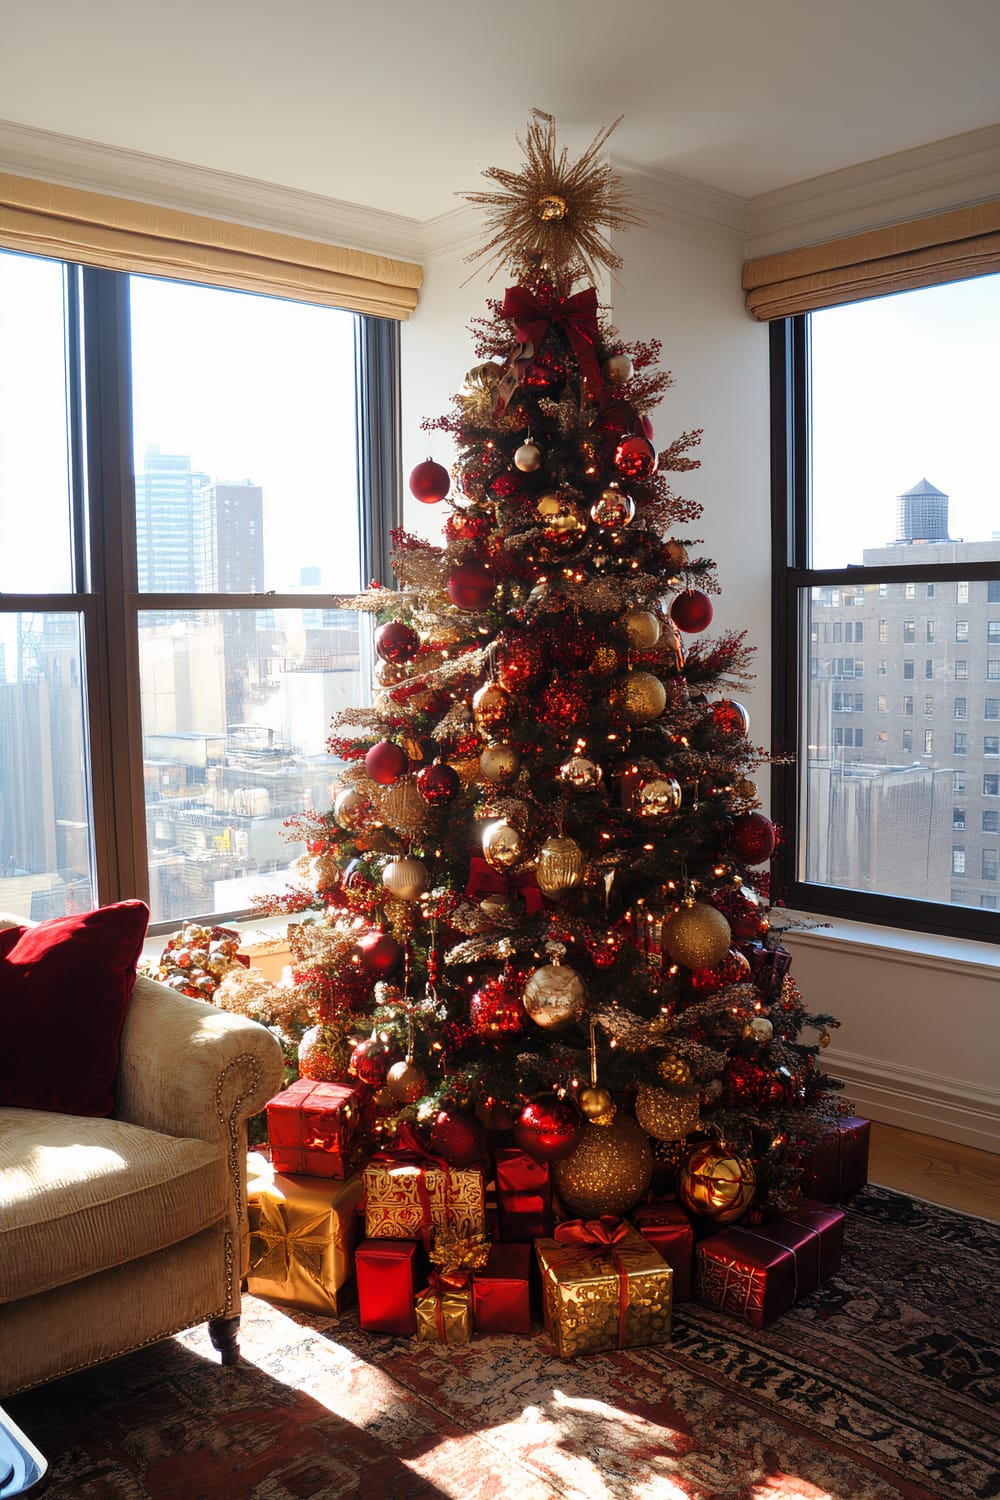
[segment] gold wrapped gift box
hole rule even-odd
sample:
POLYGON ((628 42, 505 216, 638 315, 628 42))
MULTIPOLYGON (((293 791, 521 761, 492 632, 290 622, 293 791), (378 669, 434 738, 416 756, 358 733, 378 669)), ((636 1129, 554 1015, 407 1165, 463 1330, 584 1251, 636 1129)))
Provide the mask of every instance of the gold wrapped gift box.
POLYGON ((341 1313, 351 1296, 357 1212, 364 1192, 361 1174, 340 1180, 278 1174, 261 1157, 252 1158, 248 1189, 248 1215, 251 1233, 247 1292, 273 1302, 328 1315, 341 1313))
POLYGON ((482 1171, 477 1168, 463 1169, 424 1165, 408 1160, 391 1161, 370 1161, 364 1170, 366 1238, 430 1239, 434 1231, 445 1230, 463 1237, 479 1236, 485 1233, 485 1197, 482 1171))
POLYGON ((435 1274, 431 1276, 431 1284, 417 1295, 415 1302, 417 1340, 457 1345, 471 1341, 473 1325, 473 1301, 471 1276, 464 1272, 453 1277, 435 1274))
POLYGON ((542 1278, 544 1323, 562 1359, 609 1349, 670 1342, 672 1318, 672 1269, 637 1231, 618 1220, 607 1218, 595 1221, 573 1221, 557 1226, 556 1237, 536 1239, 535 1246, 542 1278))

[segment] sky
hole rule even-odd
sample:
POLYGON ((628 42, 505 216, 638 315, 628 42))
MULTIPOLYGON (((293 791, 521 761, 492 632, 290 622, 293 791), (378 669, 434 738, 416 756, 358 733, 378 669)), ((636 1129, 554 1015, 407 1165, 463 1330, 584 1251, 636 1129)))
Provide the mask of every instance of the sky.
POLYGON ((886 545, 895 537, 895 497, 925 479, 950 496, 949 529, 951 538, 983 542, 1000 529, 1000 274, 824 310, 812 316, 814 567, 839 567, 862 561, 862 548, 886 545))

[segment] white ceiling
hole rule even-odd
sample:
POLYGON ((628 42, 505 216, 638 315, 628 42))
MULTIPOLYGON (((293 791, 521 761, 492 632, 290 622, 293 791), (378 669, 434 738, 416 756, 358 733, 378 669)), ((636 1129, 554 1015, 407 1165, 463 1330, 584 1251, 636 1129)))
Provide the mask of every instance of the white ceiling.
POLYGON ((1000 118, 1000 0, 500 0, 93 0, 0 0, 0 115, 12 122, 288 186, 424 221, 457 207, 456 191, 481 187, 484 166, 521 164, 514 140, 535 105, 557 115, 560 139, 575 155, 605 122, 626 115, 609 148, 616 162, 685 177, 746 199, 827 172, 993 124, 1000 118))

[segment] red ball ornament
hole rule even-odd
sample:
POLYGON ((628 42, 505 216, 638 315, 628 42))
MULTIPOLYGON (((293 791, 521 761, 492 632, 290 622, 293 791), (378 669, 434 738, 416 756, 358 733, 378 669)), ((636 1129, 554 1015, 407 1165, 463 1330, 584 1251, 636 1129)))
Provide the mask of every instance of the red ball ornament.
POLYGON ((689 589, 677 595, 670 606, 670 616, 679 629, 692 633, 699 632, 706 629, 712 621, 714 611, 710 597, 699 590, 689 589))
POLYGON ((545 658, 541 643, 537 637, 525 635, 502 643, 497 656, 497 675, 503 687, 512 692, 532 685, 541 677, 545 669, 545 658))
POLYGON ((357 1043, 350 1057, 350 1071, 362 1082, 376 1090, 384 1086, 390 1065, 395 1059, 390 1047, 376 1038, 370 1038, 357 1043))
POLYGON ((711 902, 728 920, 735 941, 748 942, 758 937, 768 924, 757 903, 744 892, 736 890, 715 891, 710 898, 711 902))
POLYGON ((402 956, 402 948, 390 934, 378 931, 372 931, 362 935, 355 945, 362 971, 371 978, 385 978, 396 968, 402 956))
POLYGON ((586 1123, 576 1105, 568 1099, 560 1099, 556 1094, 544 1094, 526 1104, 513 1125, 513 1136, 516 1147, 536 1160, 547 1162, 560 1161, 571 1155, 580 1140, 586 1123))
POLYGON ((459 566, 449 580, 447 591, 451 602, 457 607, 464 610, 475 611, 484 609, 492 602, 496 587, 496 578, 483 564, 475 560, 471 560, 459 566))
POLYGON ((640 426, 640 418, 635 408, 627 401, 623 399, 608 401, 598 412, 594 424, 596 431, 604 437, 614 436, 617 440, 623 434, 635 432, 640 426))
POLYGON ((557 665, 567 670, 583 670, 590 666, 596 655, 600 640, 596 631, 588 627, 581 626, 567 619, 566 628, 562 630, 553 630, 549 633, 548 648, 557 665))
POLYGON ((727 955, 714 967, 695 970, 691 972, 689 980, 691 989, 699 995, 708 996, 735 984, 749 982, 751 973, 749 961, 743 954, 734 949, 730 949, 727 955))
POLYGON ((448 542, 458 541, 475 542, 486 536, 490 530, 490 519, 483 515, 464 512, 453 512, 445 522, 444 533, 448 542))
POLYGON ((552 729, 565 728, 584 722, 589 712, 589 703, 586 693, 567 681, 557 681, 550 684, 543 693, 539 702, 538 717, 545 724, 552 729))
POLYGON ((525 1026, 526 1016, 521 995, 522 983, 518 980, 516 988, 504 978, 487 979, 472 996, 469 1003, 470 1022, 476 1034, 485 1037, 499 1037, 517 1034, 525 1026))
POLYGON ((531 492, 531 483, 521 471, 504 471, 493 478, 489 485, 490 492, 497 498, 502 500, 519 499, 523 498, 531 492))
POLYGON ((393 741, 383 739, 371 747, 365 757, 365 768, 370 779, 381 785, 392 785, 406 770, 409 762, 405 751, 393 741))
POLYGON ((377 655, 384 661, 395 663, 403 663, 411 661, 416 655, 420 645, 420 637, 416 631, 401 621, 390 621, 378 627, 374 633, 374 645, 377 655))
POLYGON ((444 1108, 438 1112, 430 1133, 430 1149, 454 1167, 465 1168, 481 1160, 485 1156, 487 1145, 487 1134, 485 1126, 471 1110, 444 1108))
POLYGON ((409 479, 410 492, 420 501, 429 504, 437 503, 446 496, 450 488, 450 477, 447 470, 440 464, 428 458, 414 468, 409 479))
POLYGON ((709 711, 714 724, 721 732, 734 737, 744 737, 749 734, 750 718, 748 710, 741 704, 733 700, 724 698, 710 704, 709 711))
POLYGON ((458 774, 451 766, 443 762, 435 762, 418 771, 415 778, 417 788, 424 800, 430 806, 443 806, 451 802, 459 791, 461 784, 458 774))
POLYGON ((618 473, 626 478, 643 480, 649 478, 655 473, 657 460, 656 451, 649 439, 642 435, 623 436, 614 450, 613 463, 618 473))
POLYGON ((748 865, 760 864, 770 859, 775 849, 777 832, 774 824, 763 814, 756 810, 736 817, 730 828, 729 845, 738 858, 748 865))

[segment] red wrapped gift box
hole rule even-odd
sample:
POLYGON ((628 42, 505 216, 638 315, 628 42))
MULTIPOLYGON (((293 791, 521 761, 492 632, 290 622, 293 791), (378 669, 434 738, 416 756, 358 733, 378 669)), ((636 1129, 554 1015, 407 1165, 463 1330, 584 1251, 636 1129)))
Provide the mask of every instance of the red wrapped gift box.
POLYGON ((803 1170, 799 1185, 804 1197, 824 1203, 844 1202, 867 1184, 870 1137, 870 1122, 857 1116, 837 1121, 829 1133, 803 1162, 803 1170))
POLYGON ((529 1333, 531 1328, 529 1281, 532 1261, 532 1248, 529 1244, 509 1243, 492 1246, 489 1259, 483 1270, 475 1272, 473 1277, 474 1325, 476 1333, 529 1333))
POLYGON ((838 1270, 843 1250, 844 1214, 838 1209, 804 1202, 779 1219, 768 1220, 752 1228, 729 1228, 712 1235, 698 1244, 695 1262, 695 1292, 698 1301, 742 1319, 755 1328, 764 1328, 838 1270))
POLYGON ((692 1274, 694 1251, 694 1231, 690 1220, 681 1205, 671 1200, 658 1203, 642 1204, 633 1209, 629 1216, 632 1223, 673 1269, 673 1303, 691 1300, 692 1274))
POLYGON ((355 1262, 360 1327, 368 1331, 409 1337, 416 1333, 415 1298, 417 1287, 424 1279, 424 1266, 421 1246, 416 1241, 376 1239, 363 1241, 357 1248, 355 1262))
POLYGON ((552 1235, 553 1215, 551 1177, 548 1164, 539 1162, 518 1149, 503 1147, 495 1151, 497 1205, 501 1241, 528 1244, 538 1237, 552 1235))
POLYGON ((345 1179, 361 1166, 368 1152, 369 1139, 373 1124, 373 1098, 365 1086, 298 1079, 266 1105, 272 1164, 276 1172, 328 1178, 345 1179))

